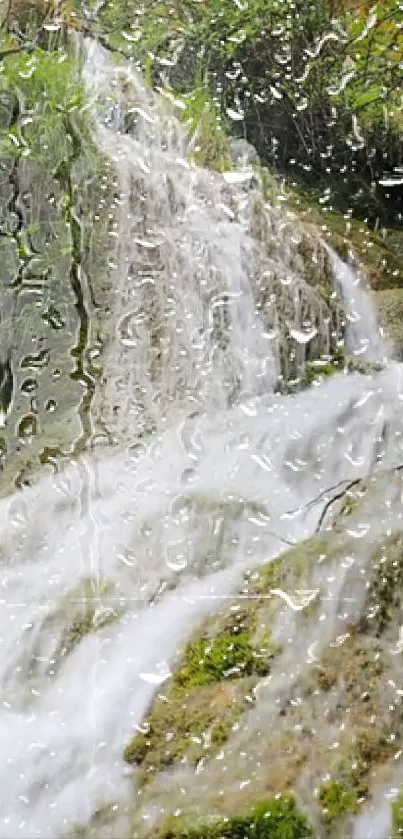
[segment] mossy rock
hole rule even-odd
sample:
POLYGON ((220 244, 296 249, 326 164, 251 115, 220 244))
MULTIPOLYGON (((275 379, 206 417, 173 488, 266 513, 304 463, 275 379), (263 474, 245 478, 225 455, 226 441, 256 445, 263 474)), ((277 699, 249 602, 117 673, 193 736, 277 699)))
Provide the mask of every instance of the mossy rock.
POLYGON ((247 628, 241 628, 241 615, 227 622, 225 631, 219 632, 219 623, 214 629, 216 634, 211 637, 203 634, 190 642, 185 649, 180 665, 173 677, 164 696, 159 696, 154 702, 144 724, 144 732, 137 733, 125 749, 124 758, 127 762, 135 764, 142 769, 141 780, 146 783, 152 775, 185 757, 191 764, 213 755, 228 738, 235 722, 253 699, 251 692, 258 678, 267 675, 270 671, 271 663, 279 648, 271 643, 270 633, 266 631, 263 637, 257 633, 254 639, 254 618, 251 612, 246 618, 247 628))
POLYGON ((186 649, 183 664, 175 675, 174 684, 176 688, 189 689, 201 685, 252 675, 266 675, 269 671, 269 661, 264 662, 259 657, 251 642, 249 632, 226 632, 212 639, 203 637, 190 643, 186 649))
POLYGON ((345 216, 341 213, 324 210, 317 202, 314 196, 306 192, 300 192, 293 188, 287 188, 287 206, 303 220, 314 226, 344 260, 350 262, 356 260, 362 262, 373 290, 403 287, 403 274, 401 258, 402 243, 400 235, 394 236, 395 231, 390 231, 390 235, 384 235, 371 229, 366 222, 345 216))
POLYGON ((239 717, 246 704, 245 697, 249 695, 255 681, 245 678, 226 684, 219 682, 196 687, 186 692, 177 692, 173 689, 156 699, 146 720, 142 727, 145 731, 137 733, 124 751, 124 761, 136 765, 142 769, 140 780, 144 783, 150 780, 153 775, 185 757, 191 763, 196 764, 203 758, 211 757, 228 738, 233 725, 239 717))
POLYGON ((74 592, 70 592, 65 598, 61 608, 65 614, 65 630, 62 637, 57 658, 69 655, 81 641, 84 638, 93 632, 98 631, 116 621, 119 616, 119 611, 111 608, 105 603, 113 590, 113 583, 106 579, 99 581, 87 577, 74 592))
POLYGON ((306 817, 298 808, 293 797, 281 795, 258 803, 245 816, 231 817, 217 821, 209 820, 196 825, 175 826, 175 819, 170 819, 169 823, 164 825, 159 834, 159 839, 313 839, 313 832, 306 817))
POLYGON ((289 585, 292 589, 303 577, 307 577, 319 558, 330 553, 331 544, 328 536, 319 535, 300 543, 286 551, 278 557, 255 571, 247 572, 242 592, 249 595, 259 595, 266 596, 274 589, 283 588, 289 585))

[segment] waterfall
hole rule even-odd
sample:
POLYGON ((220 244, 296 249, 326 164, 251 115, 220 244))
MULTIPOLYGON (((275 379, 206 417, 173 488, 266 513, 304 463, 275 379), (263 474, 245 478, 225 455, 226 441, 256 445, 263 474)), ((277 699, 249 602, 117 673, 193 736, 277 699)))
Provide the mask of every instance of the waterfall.
MULTIPOLYGON (((99 109, 98 132, 101 149, 116 163, 119 211, 116 234, 114 307, 97 408, 123 443, 114 450, 89 452, 61 472, 0 502, 0 552, 3 568, 0 602, 0 735, 3 753, 0 768, 0 837, 68 837, 100 807, 111 802, 119 809, 133 792, 122 758, 125 743, 143 718, 155 690, 169 676, 179 646, 188 638, 199 621, 236 590, 246 569, 267 561, 289 545, 312 534, 333 488, 340 480, 351 480, 402 462, 401 400, 403 396, 402 367, 391 363, 377 375, 334 376, 320 386, 286 397, 274 393, 282 329, 293 330, 302 359, 308 345, 326 325, 323 306, 299 274, 295 246, 278 210, 266 208, 273 250, 270 258, 250 233, 251 193, 240 187, 231 189, 223 176, 201 171, 187 162, 185 133, 170 109, 148 92, 135 72, 113 67, 94 43, 89 48, 84 74, 99 109), (254 274, 257 265, 267 272, 272 285, 264 306, 254 274), (130 134, 122 133, 123 89, 133 122, 130 134), (150 423, 158 432, 139 441, 137 431, 150 423)), ((372 321, 364 317, 362 328, 369 329, 372 321)), ((350 340, 362 342, 353 329, 350 340)))
POLYGON ((342 261, 340 257, 333 251, 329 251, 336 280, 340 286, 341 291, 346 308, 347 317, 346 343, 348 351, 370 362, 385 362, 389 354, 388 344, 381 331, 369 293, 363 288, 360 278, 354 268, 342 261))
POLYGON ((297 375, 311 352, 329 353, 337 331, 327 304, 304 279, 299 248, 301 235, 278 208, 265 205, 244 172, 220 174, 201 169, 188 162, 187 127, 178 121, 170 99, 150 91, 134 68, 114 65, 98 43, 85 41, 84 81, 97 109, 97 133, 99 145, 116 171, 117 213, 112 334, 104 355, 104 386, 93 404, 118 440, 137 429, 141 433, 192 411, 217 411, 273 390, 281 373, 280 354, 297 375))
POLYGON ((109 91, 110 101, 101 106, 98 121, 99 146, 114 163, 118 179, 119 201, 114 318, 117 333, 111 343, 108 355, 104 406, 116 405, 125 422, 150 426, 182 405, 189 409, 224 408, 242 394, 258 395, 272 389, 278 373, 278 362, 274 345, 256 314, 251 279, 253 242, 246 229, 245 208, 237 206, 238 221, 228 205, 231 197, 224 181, 187 163, 185 130, 173 116, 170 108, 147 90, 135 70, 113 68, 98 45, 93 42, 88 45, 85 77, 88 89, 99 99, 101 92, 109 91))

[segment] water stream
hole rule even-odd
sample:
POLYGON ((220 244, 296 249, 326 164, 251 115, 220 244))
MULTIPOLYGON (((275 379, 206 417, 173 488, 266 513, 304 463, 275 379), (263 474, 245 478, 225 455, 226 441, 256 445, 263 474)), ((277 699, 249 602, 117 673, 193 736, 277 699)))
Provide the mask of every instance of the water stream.
MULTIPOLYGON (((240 188, 228 190, 225 179, 187 165, 182 130, 169 109, 155 101, 132 72, 114 69, 94 44, 89 51, 84 75, 92 96, 115 89, 114 103, 99 106, 99 143, 116 164, 120 185, 121 213, 117 232, 116 295, 110 344, 105 358, 106 382, 97 403, 121 444, 115 451, 89 453, 66 470, 0 502, 0 553, 3 569, 0 591, 0 837, 69 837, 74 825, 86 823, 98 806, 125 799, 130 788, 122 757, 124 745, 145 714, 154 691, 167 679, 178 649, 201 618, 234 592, 244 572, 313 532, 336 484, 403 463, 401 413, 403 389, 402 366, 390 362, 382 372, 366 376, 341 374, 296 395, 280 396, 272 392, 278 371, 278 338, 257 311, 251 268, 255 247, 246 227, 250 196, 240 188), (139 129, 122 134, 121 83, 131 86, 132 108, 139 129), (82 637, 74 637, 74 626, 91 609, 92 628, 82 637), (237 221, 228 219, 228 201, 237 200, 237 221), (165 330, 157 342, 156 330, 165 330)), ((277 272, 295 278, 292 246, 281 233, 281 218, 273 209, 272 220, 277 272)), ((360 343, 375 347, 377 324, 354 304, 360 319, 360 343)), ((302 347, 313 324, 299 323, 302 347)), ((278 311, 275 320, 280 331, 282 314, 278 311)), ((351 290, 338 276, 346 296, 351 290)))

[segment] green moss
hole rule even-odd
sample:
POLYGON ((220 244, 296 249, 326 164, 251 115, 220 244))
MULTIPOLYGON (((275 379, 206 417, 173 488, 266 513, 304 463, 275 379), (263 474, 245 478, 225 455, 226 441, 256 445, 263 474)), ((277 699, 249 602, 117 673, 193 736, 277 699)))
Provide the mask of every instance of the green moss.
POLYGON ((83 615, 74 619, 67 629, 63 639, 62 646, 63 654, 66 655, 73 650, 84 637, 92 632, 100 629, 116 621, 118 615, 114 610, 108 609, 97 610, 94 606, 90 606, 83 615))
POLYGON ((319 791, 319 800, 322 810, 322 817, 325 824, 329 826, 343 817, 349 814, 357 812, 358 806, 358 800, 356 791, 350 786, 343 782, 335 780, 329 780, 321 785, 319 791))
POLYGON ((249 633, 244 632, 239 634, 225 633, 215 638, 211 639, 204 637, 191 642, 185 650, 184 661, 174 678, 174 686, 186 690, 197 686, 253 674, 264 675, 269 671, 269 662, 263 662, 259 659, 251 642, 249 633))
POLYGON ((184 757, 193 764, 214 754, 227 739, 233 725, 246 705, 245 695, 248 695, 253 683, 252 679, 240 679, 226 686, 219 683, 199 686, 186 693, 179 694, 174 690, 168 691, 167 695, 156 699, 144 724, 144 731, 136 734, 124 751, 125 762, 138 765, 142 769, 141 780, 144 783, 154 774, 184 757))
POLYGON ((383 365, 381 363, 373 362, 367 362, 355 357, 347 357, 346 364, 346 368, 349 373, 357 372, 363 375, 370 375, 383 369, 383 365))
POLYGON ((270 632, 256 632, 256 618, 251 609, 222 616, 218 619, 214 636, 203 635, 191 641, 185 649, 181 663, 171 682, 165 695, 156 699, 145 722, 145 731, 137 733, 125 749, 124 759, 142 768, 141 780, 145 782, 155 773, 184 757, 194 763, 215 753, 228 738, 233 725, 251 700, 250 692, 258 677, 267 675, 270 671, 272 659, 280 649, 272 644, 270 632))
POLYGON ((256 571, 246 574, 243 592, 253 595, 268 595, 272 589, 281 588, 288 585, 292 588, 300 581, 303 576, 307 576, 316 562, 322 557, 328 555, 330 548, 330 543, 328 537, 316 536, 311 539, 302 542, 279 556, 256 571))
POLYGON ((403 836, 403 791, 400 792, 396 800, 392 803, 391 807, 392 817, 392 834, 391 839, 399 839, 399 837, 403 836))
POLYGON ((327 756, 326 767, 332 779, 322 784, 319 793, 319 800, 325 825, 330 828, 334 822, 348 814, 356 812, 360 803, 368 796, 369 780, 373 768, 389 758, 398 740, 389 741, 391 727, 395 734, 398 729, 390 717, 380 713, 386 664, 378 642, 357 632, 351 632, 343 643, 330 646, 322 656, 315 676, 319 690, 333 693, 327 704, 333 707, 332 722, 341 728, 337 751, 327 756), (337 706, 332 705, 337 699, 337 706))
POLYGON ((294 798, 286 796, 279 796, 257 803, 252 810, 244 816, 232 817, 218 821, 205 822, 195 826, 175 826, 175 820, 171 819, 162 829, 159 835, 161 839, 309 839, 313 836, 313 832, 305 816, 297 807, 294 798))

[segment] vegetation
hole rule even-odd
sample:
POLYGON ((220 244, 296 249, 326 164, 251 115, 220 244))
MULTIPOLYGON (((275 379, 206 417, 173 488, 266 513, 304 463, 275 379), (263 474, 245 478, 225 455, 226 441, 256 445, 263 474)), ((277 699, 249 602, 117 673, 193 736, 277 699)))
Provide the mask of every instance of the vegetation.
POLYGON ((269 658, 262 661, 250 640, 250 633, 245 632, 239 634, 223 633, 212 639, 206 637, 190 642, 185 652, 184 662, 174 677, 174 685, 183 689, 189 689, 196 686, 224 680, 238 678, 244 675, 265 675, 269 670, 269 658))
POLYGON ((258 803, 248 814, 238 817, 233 817, 214 822, 206 822, 196 826, 175 828, 173 819, 169 825, 163 827, 160 835, 161 839, 311 839, 313 832, 304 814, 299 811, 293 798, 286 796, 279 796, 258 803))
POLYGON ((197 165, 205 167, 215 171, 223 172, 231 168, 231 162, 228 135, 225 130, 222 117, 214 100, 204 86, 200 85, 181 97, 181 107, 178 112, 180 119, 187 125, 192 159, 197 165))
POLYGON ((186 0, 149 0, 140 6, 135 0, 106 0, 95 23, 111 43, 150 67, 155 81, 169 84, 183 93, 194 89, 201 78, 237 134, 240 128, 257 148, 264 163, 313 189, 321 203, 356 212, 360 216, 375 221, 377 217, 397 227, 399 220, 400 186, 381 185, 385 174, 391 176, 400 162, 399 148, 402 119, 400 80, 403 40, 401 27, 402 13, 398 0, 369 4, 362 0, 320 0, 307 4, 301 0, 250 0, 242 5, 226 0, 208 0, 201 4, 186 0))
POLYGON ((325 824, 329 826, 343 817, 351 813, 355 813, 358 808, 358 798, 355 789, 344 782, 336 780, 331 780, 323 783, 319 790, 319 800, 322 810, 322 816, 325 824))
POLYGON ((399 837, 403 836, 403 793, 401 790, 396 800, 392 803, 391 807, 392 815, 392 835, 391 839, 399 839, 399 837))
POLYGON ((240 715, 246 704, 246 699, 254 683, 249 679, 241 679, 225 687, 220 682, 196 688, 181 696, 172 691, 156 699, 144 724, 144 732, 137 733, 125 749, 124 758, 127 762, 141 767, 140 781, 145 783, 156 773, 185 757, 191 764, 196 764, 203 758, 210 758, 228 738, 232 727, 240 715))
POLYGON ((320 229, 323 235, 343 260, 359 262, 364 265, 371 287, 375 290, 399 287, 403 284, 401 252, 403 237, 401 229, 390 231, 383 229, 374 230, 366 221, 354 217, 350 208, 343 212, 336 212, 336 206, 329 201, 327 205, 319 204, 317 193, 310 189, 294 188, 288 185, 285 192, 287 205, 291 211, 296 213, 299 218, 320 229))
POLYGON ((271 642, 270 633, 266 632, 263 638, 258 636, 255 643, 253 635, 254 617, 250 610, 242 628, 242 612, 236 619, 233 615, 223 631, 218 631, 214 637, 201 636, 187 645, 179 668, 174 675, 166 694, 156 699, 145 722, 145 731, 137 733, 125 749, 124 757, 127 762, 136 764, 142 768, 141 780, 146 781, 156 772, 185 756, 191 763, 196 763, 202 758, 210 757, 227 740, 233 725, 251 700, 250 692, 258 676, 267 675, 270 671, 271 662, 278 649, 271 642))

